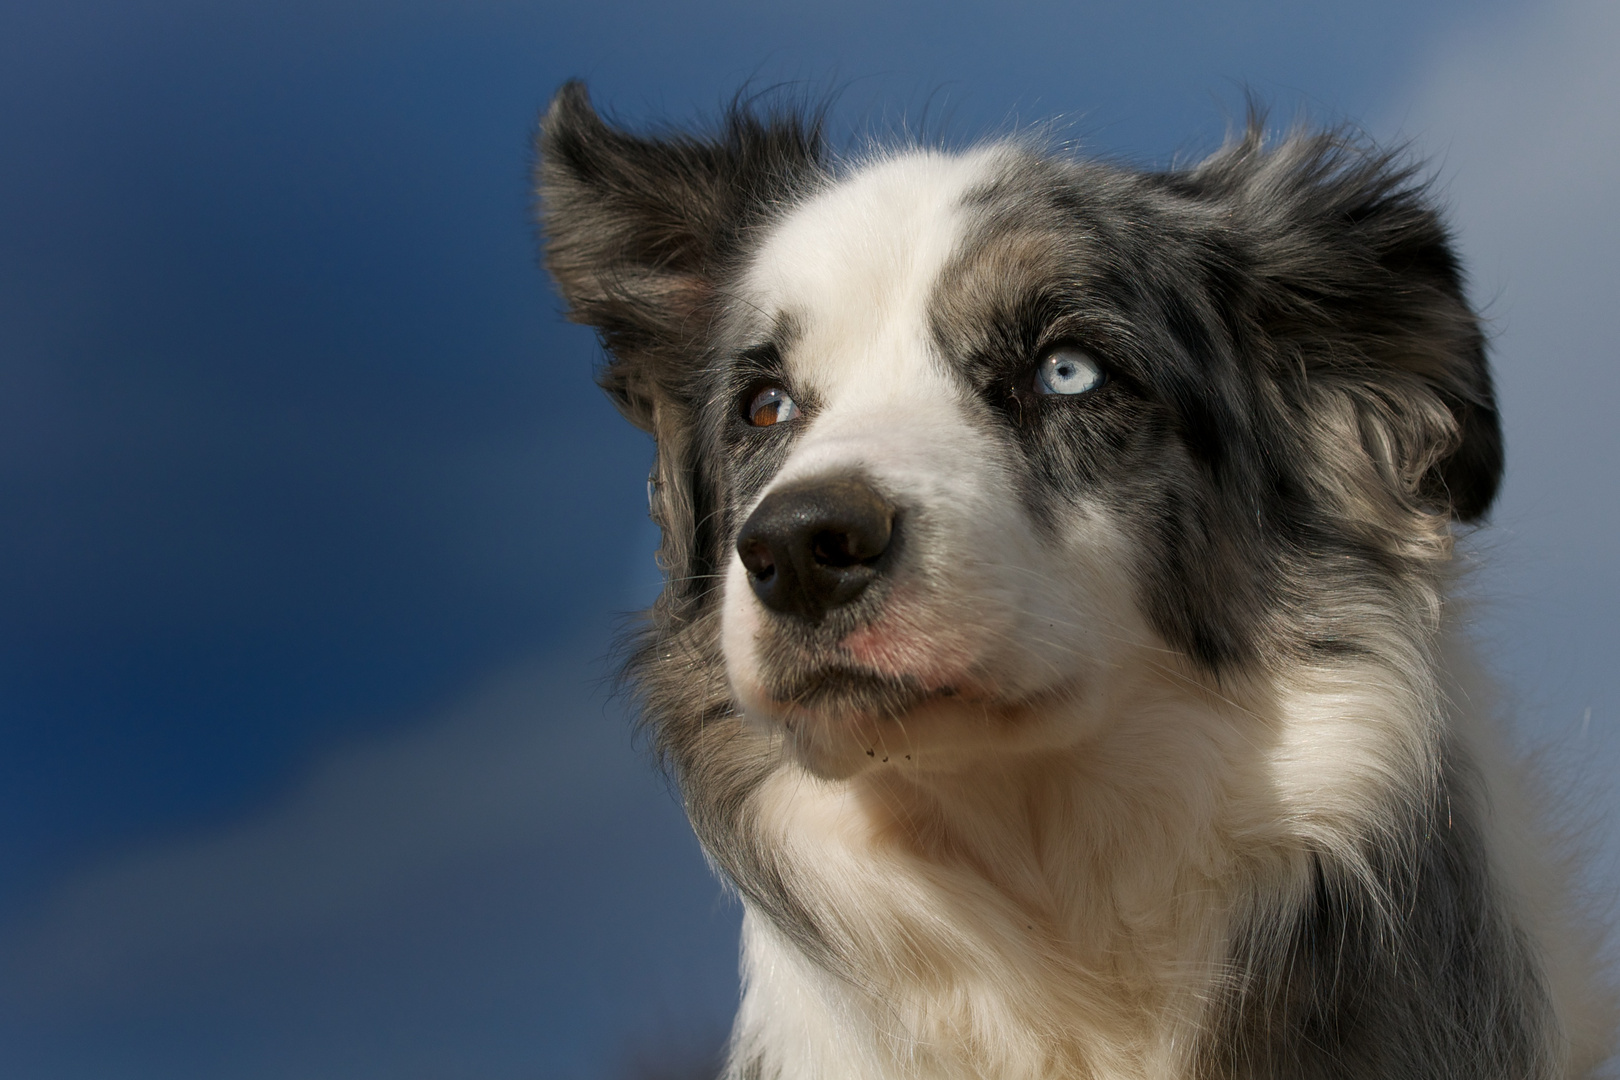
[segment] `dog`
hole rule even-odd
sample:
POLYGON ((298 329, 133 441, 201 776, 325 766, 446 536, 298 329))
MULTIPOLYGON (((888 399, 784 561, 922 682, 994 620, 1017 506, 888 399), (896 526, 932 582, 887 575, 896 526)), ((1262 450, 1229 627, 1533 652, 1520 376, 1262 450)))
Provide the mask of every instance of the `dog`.
POLYGON ((1271 138, 1261 115, 1205 161, 1157 172, 1071 159, 1016 137, 954 152, 913 145, 837 160, 813 111, 734 106, 714 131, 638 133, 603 121, 580 83, 565 85, 542 118, 536 170, 547 263, 574 320, 596 327, 609 358, 598 379, 621 412, 657 441, 649 498, 667 581, 628 662, 647 722, 710 860, 743 900, 743 992, 723 1074, 730 1080, 1181 1078, 1192 1080, 1536 1080, 1593 1075, 1608 1056, 1615 1009, 1598 971, 1598 942, 1534 827, 1453 614, 1454 536, 1488 512, 1503 470, 1503 443, 1483 338, 1447 229, 1414 165, 1339 132, 1302 128, 1271 138))

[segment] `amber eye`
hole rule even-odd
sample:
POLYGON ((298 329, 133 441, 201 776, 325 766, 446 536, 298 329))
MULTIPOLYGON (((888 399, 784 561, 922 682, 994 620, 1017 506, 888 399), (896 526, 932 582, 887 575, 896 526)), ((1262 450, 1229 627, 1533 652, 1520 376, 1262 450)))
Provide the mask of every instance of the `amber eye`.
POLYGON ((767 386, 756 393, 747 405, 746 412, 747 419, 753 426, 764 427, 792 420, 800 416, 800 409, 783 388, 776 386, 767 386))

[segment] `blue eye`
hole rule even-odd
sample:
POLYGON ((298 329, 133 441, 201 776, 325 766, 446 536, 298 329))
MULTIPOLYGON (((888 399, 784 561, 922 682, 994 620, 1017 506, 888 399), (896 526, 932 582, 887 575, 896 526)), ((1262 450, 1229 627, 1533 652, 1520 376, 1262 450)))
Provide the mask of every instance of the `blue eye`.
POLYGON ((748 406, 746 412, 749 423, 757 427, 769 426, 793 420, 800 415, 800 409, 784 389, 778 386, 768 386, 755 393, 748 406))
POLYGON ((1037 393, 1045 395, 1078 395, 1094 389, 1104 381, 1104 375, 1099 365, 1084 351, 1070 346, 1060 346, 1045 355, 1037 368, 1035 387, 1037 393))

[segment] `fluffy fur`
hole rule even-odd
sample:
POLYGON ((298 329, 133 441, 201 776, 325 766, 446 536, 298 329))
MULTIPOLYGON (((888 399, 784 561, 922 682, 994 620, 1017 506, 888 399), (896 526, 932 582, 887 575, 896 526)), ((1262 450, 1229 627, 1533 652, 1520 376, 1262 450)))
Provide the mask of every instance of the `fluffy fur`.
POLYGON ((638 135, 604 123, 571 83, 543 119, 538 174, 549 265, 575 318, 598 327, 610 358, 600 381, 625 414, 658 442, 651 497, 667 579, 629 668, 708 855, 744 899, 744 992, 725 1074, 733 1080, 1076 1077, 1265 1080, 1572 1077, 1591 1074, 1607 1056, 1613 1015, 1555 874, 1541 865, 1475 685, 1462 672, 1445 597, 1455 528, 1488 510, 1502 471, 1502 442, 1482 337, 1442 220, 1408 167, 1334 133, 1298 132, 1268 145, 1260 123, 1195 167, 1152 173, 1052 156, 1013 140, 954 154, 916 147, 833 161, 814 117, 732 110, 717 133, 638 135), (807 619, 770 608, 738 553, 739 532, 767 497, 831 479, 861 484, 893 507, 893 536, 860 596, 807 619), (1059 345, 1097 359, 1106 381, 1072 397, 1039 393, 1035 365, 1059 345), (746 403, 763 386, 792 395, 796 419, 753 427, 746 403))

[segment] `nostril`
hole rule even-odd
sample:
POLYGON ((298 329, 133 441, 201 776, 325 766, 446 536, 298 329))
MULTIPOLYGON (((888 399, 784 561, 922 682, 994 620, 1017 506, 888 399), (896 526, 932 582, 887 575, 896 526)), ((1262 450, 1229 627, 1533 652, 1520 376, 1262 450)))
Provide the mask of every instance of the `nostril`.
POLYGON ((812 539, 812 554, 818 564, 840 568, 849 566, 860 560, 851 553, 849 534, 841 532, 819 532, 812 539))
POLYGON ((767 581, 775 575, 775 560, 767 543, 757 539, 746 539, 738 545, 739 556, 745 568, 752 577, 762 582, 767 581))
POLYGON ((810 552, 817 565, 835 569, 843 569, 872 562, 885 553, 890 543, 893 527, 892 511, 885 505, 847 507, 843 519, 811 534, 810 552))

